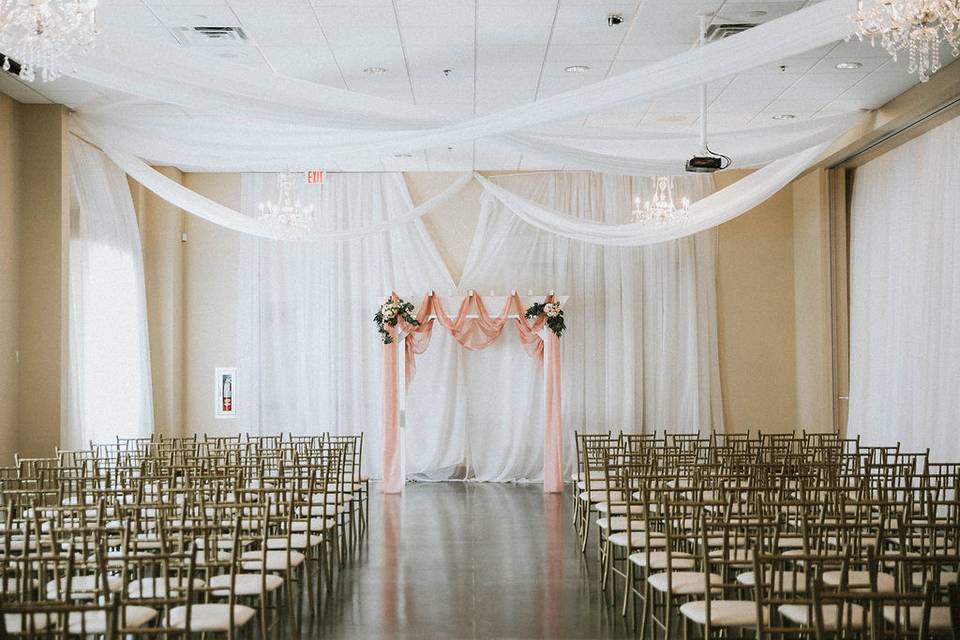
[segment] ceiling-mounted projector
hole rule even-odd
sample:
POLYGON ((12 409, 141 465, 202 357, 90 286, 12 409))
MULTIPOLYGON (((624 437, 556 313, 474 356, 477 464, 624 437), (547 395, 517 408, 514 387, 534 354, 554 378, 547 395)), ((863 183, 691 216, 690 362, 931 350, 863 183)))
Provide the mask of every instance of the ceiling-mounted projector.
POLYGON ((685 169, 687 172, 704 173, 712 173, 723 168, 723 158, 712 155, 705 155, 701 156, 695 156, 687 161, 685 169))
MULTIPOLYGON (((728 156, 714 152, 708 147, 707 138, 707 85, 702 83, 699 87, 699 113, 700 147, 699 154, 695 155, 686 162, 685 168, 686 172, 701 173, 712 173, 727 168, 732 164, 732 160, 728 156)), ((706 43, 706 33, 709 14, 700 14, 700 31, 699 46, 703 47, 706 43)))

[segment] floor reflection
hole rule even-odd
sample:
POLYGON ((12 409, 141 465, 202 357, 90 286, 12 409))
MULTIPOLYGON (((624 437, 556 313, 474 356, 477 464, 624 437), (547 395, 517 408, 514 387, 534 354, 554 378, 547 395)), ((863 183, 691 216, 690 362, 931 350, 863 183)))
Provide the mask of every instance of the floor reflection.
POLYGON ((612 607, 603 604, 598 591, 595 559, 585 560, 577 547, 569 512, 570 494, 542 494, 542 486, 451 482, 409 484, 402 496, 383 496, 375 484, 371 491, 371 532, 358 548, 357 559, 340 571, 339 584, 319 618, 312 621, 310 637, 375 639, 434 638, 607 638, 633 637, 612 607))

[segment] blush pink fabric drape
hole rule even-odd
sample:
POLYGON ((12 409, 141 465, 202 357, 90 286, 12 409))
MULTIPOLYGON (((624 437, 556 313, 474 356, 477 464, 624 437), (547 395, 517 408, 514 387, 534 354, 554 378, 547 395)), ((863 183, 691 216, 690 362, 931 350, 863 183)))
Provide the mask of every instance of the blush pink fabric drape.
MULTIPOLYGON (((452 318, 443 309, 440 299, 432 292, 425 297, 416 315, 419 325, 413 325, 400 318, 398 328, 404 333, 405 365, 405 378, 408 385, 414 376, 416 356, 425 352, 429 345, 435 321, 439 322, 461 346, 471 351, 478 351, 492 344, 501 334, 511 313, 517 314, 514 320, 522 344, 526 352, 540 364, 544 363, 544 341, 538 334, 547 319, 542 315, 529 325, 524 317, 525 307, 516 291, 508 297, 504 307, 497 316, 490 316, 480 295, 471 291, 461 304, 456 316, 452 318)), ((547 331, 550 347, 546 361, 545 402, 544 491, 551 493, 563 491, 562 465, 562 438, 560 354, 560 339, 551 331, 547 331)), ((400 461, 397 416, 397 329, 390 328, 390 333, 396 339, 393 343, 384 345, 384 482, 383 489, 385 493, 400 493, 403 483, 400 461)), ((546 297, 547 303, 555 300, 553 295, 546 297)))

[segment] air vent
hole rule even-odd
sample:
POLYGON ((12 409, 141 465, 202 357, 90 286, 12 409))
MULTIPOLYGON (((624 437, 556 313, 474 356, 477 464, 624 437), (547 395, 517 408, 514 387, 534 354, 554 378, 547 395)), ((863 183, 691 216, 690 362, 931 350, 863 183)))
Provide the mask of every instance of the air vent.
POLYGON ((184 45, 203 46, 226 46, 246 43, 247 36, 242 28, 238 26, 194 26, 192 27, 181 27, 176 30, 177 39, 184 45))
POLYGON ((716 24, 712 24, 707 28, 705 36, 708 42, 717 41, 742 32, 747 30, 757 25, 750 23, 720 23, 716 24))

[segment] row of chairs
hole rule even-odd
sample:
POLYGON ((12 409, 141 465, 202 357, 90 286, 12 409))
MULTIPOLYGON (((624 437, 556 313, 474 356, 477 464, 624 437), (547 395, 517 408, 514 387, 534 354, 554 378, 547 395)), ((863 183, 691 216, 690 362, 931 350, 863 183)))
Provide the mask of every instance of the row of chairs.
POLYGON ((960 464, 931 463, 928 453, 902 452, 899 447, 872 447, 831 434, 772 434, 700 435, 661 433, 644 434, 576 434, 578 471, 573 499, 574 523, 584 553, 594 530, 601 591, 635 624, 641 637, 682 637, 837 638, 960 638, 957 576, 960 564, 960 464))
POLYGON ((97 635, 108 639, 142 635, 172 637, 217 633, 232 638, 245 634, 290 636, 300 634, 306 614, 319 620, 323 595, 334 589, 342 566, 353 560, 368 523, 369 481, 361 472, 363 437, 325 435, 313 437, 271 436, 120 439, 81 450, 58 450, 53 458, 16 458, 12 467, 0 469, 0 636, 57 637, 97 635))

